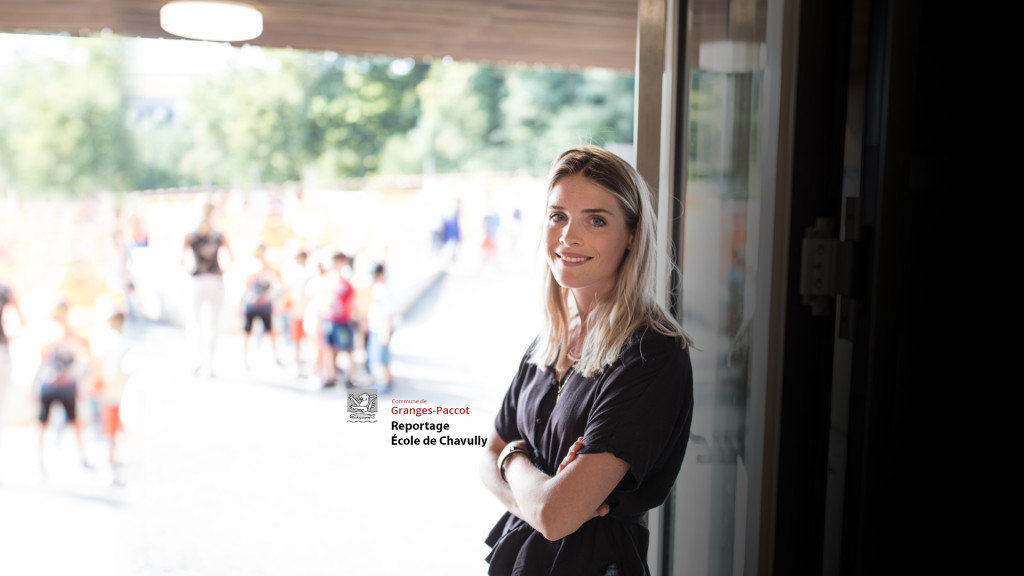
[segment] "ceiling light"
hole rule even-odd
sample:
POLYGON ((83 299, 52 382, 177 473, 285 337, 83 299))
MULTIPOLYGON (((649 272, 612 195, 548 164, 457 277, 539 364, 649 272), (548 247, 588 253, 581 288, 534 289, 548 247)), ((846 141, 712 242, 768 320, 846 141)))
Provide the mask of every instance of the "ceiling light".
POLYGON ((175 0, 164 5, 160 11, 160 25, 166 32, 188 39, 231 42, 249 40, 261 36, 263 29, 263 15, 255 8, 247 4, 235 2, 215 0, 200 1, 186 0, 175 0))

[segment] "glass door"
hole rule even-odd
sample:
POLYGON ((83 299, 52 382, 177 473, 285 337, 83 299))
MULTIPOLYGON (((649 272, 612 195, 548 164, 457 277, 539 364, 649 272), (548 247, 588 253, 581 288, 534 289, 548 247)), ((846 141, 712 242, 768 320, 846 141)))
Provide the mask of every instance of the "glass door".
POLYGON ((747 565, 756 561, 763 460, 765 378, 761 363, 752 359, 761 341, 767 312, 763 298, 770 270, 771 218, 774 193, 778 135, 779 74, 772 61, 769 29, 769 4, 768 0, 690 1, 686 15, 685 80, 686 125, 682 136, 686 176, 680 196, 684 217, 679 252, 683 325, 696 342, 692 357, 694 367, 695 407, 690 443, 673 496, 672 574, 726 575, 755 573, 747 565))

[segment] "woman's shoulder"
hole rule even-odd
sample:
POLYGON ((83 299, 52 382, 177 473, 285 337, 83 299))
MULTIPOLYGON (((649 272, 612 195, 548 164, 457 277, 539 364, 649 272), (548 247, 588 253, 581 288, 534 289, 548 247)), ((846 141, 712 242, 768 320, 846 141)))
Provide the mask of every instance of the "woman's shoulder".
POLYGON ((644 324, 636 328, 626 341, 623 351, 636 350, 639 354, 644 350, 668 352, 678 350, 686 353, 687 347, 684 338, 681 334, 668 333, 648 324, 644 324))
POLYGON ((642 325, 636 329, 626 342, 619 357, 624 365, 647 365, 651 363, 660 364, 666 363, 678 365, 681 369, 689 367, 689 348, 684 337, 679 334, 666 333, 648 325, 642 325))

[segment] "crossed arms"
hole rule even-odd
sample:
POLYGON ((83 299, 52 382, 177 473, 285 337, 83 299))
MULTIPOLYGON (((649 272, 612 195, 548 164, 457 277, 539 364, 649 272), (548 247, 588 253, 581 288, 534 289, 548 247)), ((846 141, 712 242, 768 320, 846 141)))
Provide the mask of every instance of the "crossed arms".
MULTIPOLYGON (((549 540, 558 540, 573 533, 589 519, 607 514, 610 507, 604 502, 629 469, 629 464, 610 453, 584 454, 575 453, 582 447, 582 437, 573 445, 554 476, 550 476, 536 467, 524 455, 516 454, 506 460, 504 468, 506 481, 501 478, 497 465, 498 456, 507 444, 494 429, 484 449, 479 471, 484 484, 510 512, 525 521, 549 540)), ((522 440, 515 440, 520 446, 527 447, 522 440)))

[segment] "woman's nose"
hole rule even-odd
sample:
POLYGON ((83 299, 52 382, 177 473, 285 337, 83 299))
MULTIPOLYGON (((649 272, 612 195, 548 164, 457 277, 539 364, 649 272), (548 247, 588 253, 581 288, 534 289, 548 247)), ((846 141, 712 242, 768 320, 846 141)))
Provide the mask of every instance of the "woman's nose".
POLYGON ((562 230, 560 240, 563 245, 570 246, 580 244, 580 236, 578 233, 578 228, 572 220, 571 220, 566 222, 566 223, 562 230))

